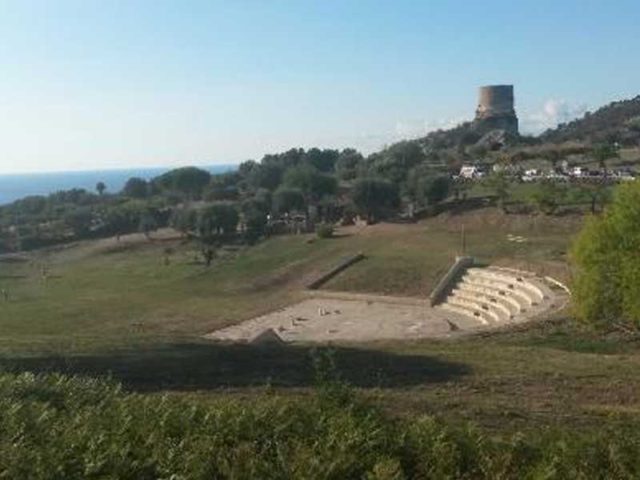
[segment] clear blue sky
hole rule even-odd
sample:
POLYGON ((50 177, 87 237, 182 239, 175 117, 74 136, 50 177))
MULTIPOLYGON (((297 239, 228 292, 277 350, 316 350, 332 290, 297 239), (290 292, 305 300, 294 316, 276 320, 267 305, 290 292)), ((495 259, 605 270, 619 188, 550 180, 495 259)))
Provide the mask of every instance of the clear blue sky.
POLYGON ((524 130, 535 131, 607 102, 640 94, 640 3, 636 0, 437 1, 297 0, 225 1, 95 0, 0 0, 0 172, 231 163, 296 146, 344 147, 353 146, 368 152, 404 137, 417 136, 434 127, 450 125, 473 116, 478 85, 494 83, 515 83, 517 108, 524 130))

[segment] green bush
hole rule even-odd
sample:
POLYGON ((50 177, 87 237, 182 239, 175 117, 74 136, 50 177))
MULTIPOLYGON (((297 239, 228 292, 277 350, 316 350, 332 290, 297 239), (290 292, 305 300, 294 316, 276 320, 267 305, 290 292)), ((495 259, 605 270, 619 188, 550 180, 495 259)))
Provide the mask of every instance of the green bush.
POLYGON ((616 187, 613 201, 602 216, 590 218, 572 246, 571 258, 574 269, 573 289, 574 309, 577 317, 587 324, 605 329, 620 328, 637 330, 640 326, 640 243, 640 182, 633 182, 616 187))
POLYGON ((316 231, 317 236, 324 239, 333 237, 334 232, 334 226, 330 224, 324 223, 317 226, 316 231))
POLYGON ((319 375, 319 394, 299 402, 269 394, 252 403, 188 399, 176 396, 126 394, 117 383, 55 374, 37 375, 27 374, 0 374, 0 477, 15 479, 190 479, 308 479, 403 479, 416 478, 509 479, 532 478, 559 479, 637 478, 640 473, 640 432, 632 426, 588 436, 571 432, 496 439, 471 428, 452 428, 431 417, 401 419, 388 417, 377 408, 361 400, 345 385, 319 375))

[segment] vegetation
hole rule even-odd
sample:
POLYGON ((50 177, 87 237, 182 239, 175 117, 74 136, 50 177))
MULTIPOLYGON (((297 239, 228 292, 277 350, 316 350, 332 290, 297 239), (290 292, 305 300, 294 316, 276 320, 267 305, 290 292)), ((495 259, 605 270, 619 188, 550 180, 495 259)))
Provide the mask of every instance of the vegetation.
POLYGON ((559 143, 573 140, 595 144, 602 143, 617 143, 628 146, 637 146, 640 139, 640 131, 637 127, 637 120, 640 116, 640 95, 631 99, 614 102, 593 112, 587 112, 584 117, 559 126, 555 129, 546 132, 540 137, 540 141, 547 142, 559 143))
POLYGON ((430 417, 422 417, 408 421, 390 418, 373 406, 358 399, 344 384, 324 380, 319 384, 317 394, 303 403, 275 396, 247 405, 225 402, 208 403, 163 397, 126 394, 114 383, 55 375, 0 375, 0 420, 4 426, 0 435, 0 473, 8 478, 50 479, 134 478, 139 479, 176 478, 200 479, 219 478, 318 478, 337 479, 358 478, 381 479, 414 478, 536 478, 542 474, 549 479, 582 478, 636 478, 640 471, 636 453, 640 439, 636 430, 604 431, 592 437, 563 433, 530 438, 517 435, 502 440, 489 438, 475 428, 453 429, 430 417))
POLYGON ((621 328, 636 330, 640 328, 640 298, 637 293, 640 282, 640 264, 638 253, 640 246, 640 185, 635 182, 617 187, 613 202, 602 216, 591 218, 577 239, 572 251, 572 257, 575 268, 575 277, 573 282, 576 316, 586 322, 600 328, 621 328))
POLYGON ((353 204, 359 214, 366 218, 369 223, 373 223, 383 218, 397 208, 400 200, 397 188, 391 181, 372 178, 365 178, 356 181, 353 187, 353 204))
MULTIPOLYGON (((464 163, 498 164, 502 169, 485 181, 485 188, 506 211, 511 191, 519 189, 513 182, 513 170, 522 170, 528 161, 556 168, 560 165, 595 165, 603 169, 613 163, 628 164, 631 160, 622 153, 621 146, 637 147, 640 131, 637 125, 639 98, 615 103, 581 119, 536 138, 507 136, 498 142, 479 135, 470 122, 450 130, 433 132, 420 139, 396 143, 366 157, 354 149, 291 149, 285 152, 265 155, 261 160, 243 162, 236 171, 214 175, 195 167, 178 168, 152 179, 130 178, 120 192, 109 192, 103 181, 96 184, 96 193, 75 189, 46 196, 34 196, 0 207, 0 252, 20 251, 82 239, 116 236, 139 231, 149 234, 155 229, 167 226, 177 210, 197 209, 221 202, 235 209, 238 215, 237 231, 226 236, 228 241, 239 241, 251 244, 272 233, 301 230, 297 228, 281 228, 276 225, 288 215, 306 218, 303 231, 313 231, 315 224, 344 222, 358 213, 371 222, 397 217, 410 218, 454 207, 470 195, 468 186, 461 182, 453 183, 451 178, 464 163), (452 194, 455 201, 447 202, 452 194)), ((607 182, 583 182, 562 198, 553 195, 565 191, 544 185, 528 202, 547 215, 562 210, 562 203, 589 203, 592 214, 602 209, 608 200, 607 182)), ((196 233, 193 224, 188 233, 196 233)))
POLYGON ((194 167, 177 169, 153 179, 130 178, 121 192, 112 192, 100 181, 94 193, 78 189, 25 198, 0 208, 0 253, 35 250, 27 255, 0 255, 0 364, 7 373, 0 374, 0 474, 7 478, 174 478, 638 478, 640 349, 634 335, 640 326, 639 273, 640 187, 635 182, 619 187, 612 203, 598 218, 612 191, 605 182, 519 184, 509 169, 519 163, 538 159, 553 167, 576 159, 605 167, 614 161, 626 161, 617 144, 636 145, 640 134, 636 99, 613 105, 538 138, 505 138, 504 146, 485 140, 468 124, 390 146, 366 157, 355 150, 293 149, 242 163, 237 171, 214 175, 194 167), (330 355, 299 345, 266 350, 210 343, 200 337, 208 332, 282 307, 298 299, 305 281, 358 250, 368 258, 327 282, 330 290, 423 297, 461 251, 487 262, 534 271, 569 282, 566 260, 571 238, 581 228, 585 209, 593 213, 571 249, 576 324, 563 315, 538 324, 451 341, 379 342, 374 345, 338 346, 330 355), (357 213, 370 223, 398 218, 407 207, 449 212, 411 225, 346 226, 333 235, 339 219, 348 224, 357 213), (451 175, 463 163, 479 160, 503 167, 481 183, 452 182, 451 175), (307 235, 274 235, 285 222, 305 223, 307 235), (494 198, 503 212, 487 207, 494 198))
POLYGON ((321 238, 331 238, 334 234, 334 229, 333 225, 327 224, 322 224, 317 227, 316 232, 318 237, 321 238))

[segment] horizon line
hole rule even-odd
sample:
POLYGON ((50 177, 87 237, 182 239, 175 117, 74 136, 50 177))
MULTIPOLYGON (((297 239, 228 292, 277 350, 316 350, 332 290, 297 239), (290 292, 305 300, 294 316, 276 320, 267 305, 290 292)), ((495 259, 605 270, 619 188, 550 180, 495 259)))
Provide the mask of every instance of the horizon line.
POLYGON ((205 168, 218 166, 223 167, 235 167, 239 166, 241 162, 237 162, 235 163, 212 163, 206 164, 200 163, 196 164, 164 165, 135 166, 127 167, 108 167, 91 169, 79 168, 47 170, 6 171, 0 171, 0 176, 23 175, 45 175, 50 174, 73 173, 107 172, 134 170, 150 170, 173 169, 188 167, 205 168))

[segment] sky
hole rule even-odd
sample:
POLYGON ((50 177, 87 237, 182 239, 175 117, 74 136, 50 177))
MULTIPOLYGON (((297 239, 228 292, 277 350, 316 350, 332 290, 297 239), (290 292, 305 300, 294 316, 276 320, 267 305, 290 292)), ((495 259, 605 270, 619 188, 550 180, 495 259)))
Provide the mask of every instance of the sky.
POLYGON ((420 136, 431 130, 451 126, 473 117, 480 84, 515 84, 516 108, 524 133, 535 133, 617 99, 630 98, 640 93, 640 3, 636 0, 524 0, 520 1, 396 0, 255 0, 119 0, 0 0, 0 173, 165 166, 230 164, 295 147, 357 148, 368 154, 400 139, 420 136))

